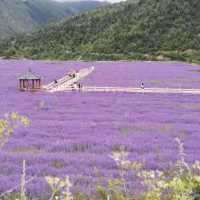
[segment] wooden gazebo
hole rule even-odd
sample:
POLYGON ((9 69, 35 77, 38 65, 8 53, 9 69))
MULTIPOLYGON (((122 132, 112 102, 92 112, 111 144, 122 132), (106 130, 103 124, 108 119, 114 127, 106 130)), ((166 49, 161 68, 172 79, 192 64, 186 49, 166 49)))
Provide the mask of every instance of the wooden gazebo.
POLYGON ((41 77, 35 74, 29 69, 26 73, 19 76, 18 78, 19 82, 19 86, 20 90, 37 90, 41 89, 41 77))

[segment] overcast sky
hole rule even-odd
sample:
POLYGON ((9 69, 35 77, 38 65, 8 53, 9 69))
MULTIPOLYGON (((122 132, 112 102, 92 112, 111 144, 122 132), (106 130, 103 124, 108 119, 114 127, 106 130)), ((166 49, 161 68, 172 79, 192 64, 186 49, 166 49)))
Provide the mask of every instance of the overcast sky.
MULTIPOLYGON (((113 3, 123 1, 121 0, 105 0, 111 2, 113 3)), ((62 2, 65 1, 72 1, 70 0, 55 0, 58 1, 62 2)), ((104 0, 100 0, 103 1, 104 1, 104 0)), ((83 1, 84 1, 85 0, 83 0, 83 1)), ((91 1, 92 1, 93 0, 91 0, 91 1)))

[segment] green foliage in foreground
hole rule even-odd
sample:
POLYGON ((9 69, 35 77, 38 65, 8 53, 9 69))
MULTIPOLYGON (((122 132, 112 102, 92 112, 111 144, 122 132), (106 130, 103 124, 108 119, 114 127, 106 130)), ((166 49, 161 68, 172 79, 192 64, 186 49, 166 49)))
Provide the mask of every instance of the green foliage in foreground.
POLYGON ((116 152, 112 154, 112 158, 114 159, 122 174, 121 179, 110 180, 106 189, 102 187, 98 190, 100 193, 103 200, 107 200, 107 196, 109 195, 110 199, 117 200, 179 200, 196 200, 200 199, 200 162, 196 161, 193 165, 189 166, 185 160, 185 156, 183 144, 177 137, 176 139, 179 149, 179 156, 180 158, 171 169, 170 171, 150 170, 145 170, 139 162, 132 163, 127 159, 128 153, 123 151, 116 153, 116 152), (136 197, 129 196, 127 192, 126 183, 123 177, 124 170, 130 170, 134 170, 143 185, 146 186, 146 191, 143 192, 136 197))
MULTIPOLYGON (((63 179, 49 175, 44 178, 51 189, 52 192, 50 200, 200 200, 200 161, 196 161, 194 164, 190 165, 185 161, 184 145, 177 137, 176 140, 178 146, 179 158, 175 164, 169 169, 165 171, 157 170, 146 170, 144 164, 136 161, 132 162, 128 159, 129 153, 122 148, 117 151, 112 152, 109 157, 114 160, 118 168, 119 177, 118 178, 106 180, 106 185, 100 181, 96 186, 96 193, 89 196, 86 194, 80 193, 76 194, 72 194, 70 190, 73 185, 70 180, 70 176, 63 179), (126 182, 125 175, 132 170, 140 182, 144 186, 144 190, 135 196, 132 195, 131 189, 127 187, 128 183, 126 182)), ((4 118, 0 119, 0 147, 2 148, 7 142, 12 135, 15 129, 20 125, 29 126, 30 122, 27 118, 16 113, 9 114, 5 114, 4 118)), ((12 193, 12 189, 5 193, 5 195, 0 194, 1 200, 40 200, 38 199, 29 198, 26 192, 26 184, 29 184, 26 180, 26 163, 24 159, 20 185, 20 193, 16 194, 12 193)))
MULTIPOLYGON (((190 165, 185 161, 185 156, 183 143, 177 137, 176 139, 179 150, 179 158, 176 163, 172 166, 170 170, 165 171, 155 170, 146 170, 143 164, 138 162, 132 162, 128 160, 129 153, 122 149, 112 153, 110 156, 115 162, 118 168, 119 174, 119 178, 107 180, 107 184, 103 186, 99 183, 96 187, 96 194, 89 196, 87 194, 79 193, 73 195, 70 191, 71 187, 73 187, 69 177, 67 176, 63 179, 56 177, 52 176, 48 176, 44 177, 47 183, 52 190, 52 194, 49 200, 200 200, 200 161, 196 161, 194 164, 190 165), (142 185, 144 185, 146 189, 142 192, 136 196, 130 195, 129 190, 131 190, 127 188, 127 183, 125 179, 125 175, 129 170, 134 171, 137 177, 140 181, 142 185)), ((25 183, 22 189, 23 195, 19 193, 14 195, 12 193, 5 196, 4 200, 40 200, 36 199, 28 198, 25 193, 25 183)), ((25 180, 25 160, 24 162, 23 169, 22 180, 25 180)))
POLYGON ((22 116, 15 112, 14 112, 10 114, 9 113, 5 114, 4 118, 0 119, 0 149, 7 143, 14 132, 20 125, 22 125, 26 127, 30 125, 30 121, 24 116, 22 116))
POLYGON ((11 58, 10 57, 38 59, 81 60, 127 60, 131 59, 138 60, 177 60, 200 63, 200 11, 200 0, 130 0, 129 1, 114 5, 110 5, 103 8, 68 19, 62 23, 45 27, 30 35, 21 35, 4 42, 0 46, 0 56, 11 58))

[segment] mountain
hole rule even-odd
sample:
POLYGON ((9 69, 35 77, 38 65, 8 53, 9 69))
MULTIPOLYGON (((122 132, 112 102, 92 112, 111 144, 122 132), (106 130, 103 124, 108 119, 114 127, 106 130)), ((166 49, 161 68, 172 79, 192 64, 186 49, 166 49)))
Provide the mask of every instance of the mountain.
POLYGON ((0 0, 0 38, 4 38, 8 36, 11 36, 17 33, 25 32, 29 32, 39 27, 51 22, 56 22, 61 20, 66 17, 74 15, 78 13, 85 12, 97 8, 97 7, 105 5, 105 2, 93 1, 81 1, 67 2, 61 3, 51 0, 0 0))
POLYGON ((176 59, 190 61, 197 60, 200 62, 200 12, 200 0, 130 0, 129 1, 117 4, 107 6, 88 13, 82 14, 66 20, 64 22, 41 29, 33 34, 28 36, 21 36, 11 42, 4 43, 4 48, 0 51, 2 55, 22 56, 34 58, 67 59, 75 59, 79 58, 94 59, 126 59, 130 58, 147 59, 176 59))

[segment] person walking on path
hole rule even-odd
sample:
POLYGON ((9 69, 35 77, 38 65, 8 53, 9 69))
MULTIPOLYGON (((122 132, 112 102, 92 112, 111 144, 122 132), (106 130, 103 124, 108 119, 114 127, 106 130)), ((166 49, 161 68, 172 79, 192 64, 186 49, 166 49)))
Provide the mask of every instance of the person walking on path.
POLYGON ((142 81, 141 85, 141 89, 144 89, 144 83, 142 81))

